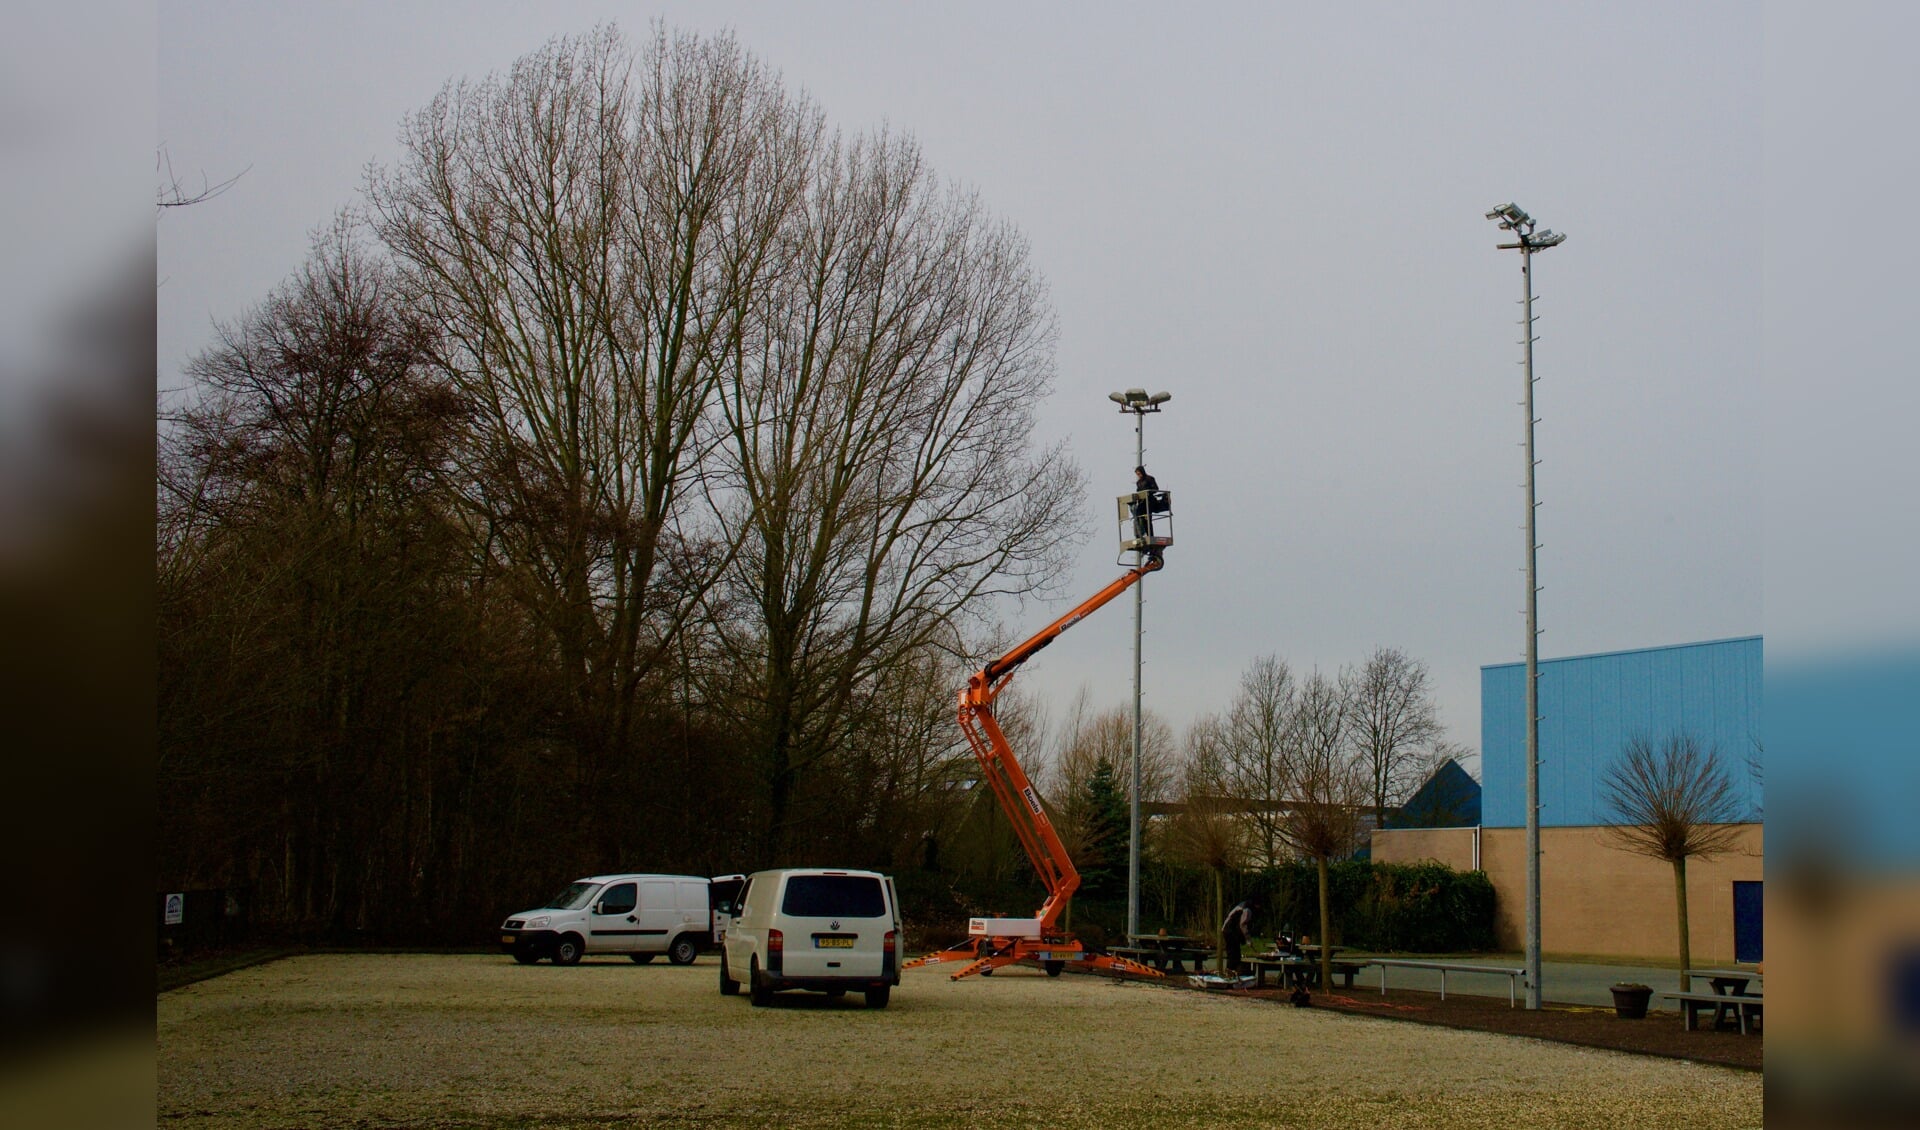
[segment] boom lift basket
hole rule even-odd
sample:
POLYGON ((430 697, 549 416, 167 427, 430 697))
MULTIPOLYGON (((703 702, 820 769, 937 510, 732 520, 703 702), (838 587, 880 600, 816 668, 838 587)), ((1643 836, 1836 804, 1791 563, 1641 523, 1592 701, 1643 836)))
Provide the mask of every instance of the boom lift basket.
MULTIPOLYGON (((1155 555, 1174 544, 1171 496, 1169 491, 1140 491, 1118 496, 1116 500, 1120 552, 1155 555)), ((1118 564, 1129 564, 1123 559, 1118 564)))

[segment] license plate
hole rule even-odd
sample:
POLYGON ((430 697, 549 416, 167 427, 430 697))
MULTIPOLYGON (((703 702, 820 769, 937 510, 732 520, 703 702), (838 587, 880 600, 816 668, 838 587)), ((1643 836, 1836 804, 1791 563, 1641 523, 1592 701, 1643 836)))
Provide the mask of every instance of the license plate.
POLYGON ((513 935, 502 935, 501 940, 502 944, 513 944, 516 940, 513 935))
POLYGON ((816 942, 818 948, 854 948, 855 939, 850 937, 817 937, 816 942))

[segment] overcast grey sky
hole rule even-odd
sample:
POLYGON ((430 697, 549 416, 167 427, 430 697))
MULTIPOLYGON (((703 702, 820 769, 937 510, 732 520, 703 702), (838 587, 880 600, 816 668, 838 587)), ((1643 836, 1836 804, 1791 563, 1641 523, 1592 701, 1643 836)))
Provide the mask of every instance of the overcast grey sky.
MULTIPOLYGON (((931 164, 1023 229, 1051 286, 1060 326, 1056 393, 1040 412, 1044 437, 1066 437, 1090 477, 1089 539, 1062 602, 1015 611, 1009 631, 1023 636, 1118 573, 1111 497, 1130 487, 1133 431, 1105 394, 1134 385, 1174 394, 1164 414, 1147 419, 1147 464, 1176 498, 1178 544, 1146 590, 1148 704, 1178 726, 1227 704, 1242 668, 1265 652, 1330 671, 1392 644, 1430 665, 1451 738, 1479 748, 1479 668, 1523 652, 1519 264, 1483 213, 1512 199, 1569 239, 1537 259, 1542 655, 1554 656, 1754 634, 1762 630, 1761 400, 1766 104, 1762 15, 1749 4, 1220 4, 1176 13, 1167 5, 664 3, 160 5, 158 133, 179 174, 216 180, 250 169, 228 194, 159 218, 159 361, 163 388, 208 340, 210 320, 236 317, 299 265, 312 229, 355 198, 365 164, 394 158, 397 123, 450 79, 496 71, 549 38, 611 20, 638 36, 655 17, 692 32, 728 28, 850 131, 888 123, 919 138, 931 164)), ((1089 686, 1096 706, 1121 705, 1130 693, 1130 600, 1079 626, 1020 676, 1025 690, 1057 705, 1089 686)))

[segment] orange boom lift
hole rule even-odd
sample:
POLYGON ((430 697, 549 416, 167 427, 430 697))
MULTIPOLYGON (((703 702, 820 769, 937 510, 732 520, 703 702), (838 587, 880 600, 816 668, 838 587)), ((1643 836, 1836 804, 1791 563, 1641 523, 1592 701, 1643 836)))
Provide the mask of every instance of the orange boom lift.
POLYGON ((1034 918, 971 918, 965 943, 904 963, 903 968, 950 962, 967 963, 951 975, 952 981, 1022 961, 1039 966, 1056 977, 1070 964, 1084 969, 1158 977, 1163 974, 1149 966, 1120 957, 1090 954, 1080 942, 1061 930, 1059 923, 1081 878, 994 716, 992 704, 1021 665, 1076 624, 1139 582, 1142 577, 1163 567, 1162 550, 1172 544, 1170 495, 1157 490, 1120 496, 1121 550, 1136 552, 1134 566, 1040 632, 971 676, 959 696, 958 720, 989 784, 1048 894, 1034 918))

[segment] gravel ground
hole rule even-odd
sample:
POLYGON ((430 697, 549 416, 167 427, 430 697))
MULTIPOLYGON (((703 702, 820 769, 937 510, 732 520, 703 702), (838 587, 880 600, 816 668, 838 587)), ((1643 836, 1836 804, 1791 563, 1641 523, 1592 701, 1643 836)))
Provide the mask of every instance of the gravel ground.
POLYGON ((687 967, 600 960, 565 969, 482 955, 317 955, 280 960, 162 994, 157 1000, 159 1118, 166 1125, 220 1127, 591 1127, 645 1125, 1196 1127, 1229 1125, 1345 1127, 1761 1125, 1761 1076, 1707 1066, 1081 976, 1052 979, 1017 969, 953 984, 939 968, 909 971, 887 1010, 866 1011, 857 995, 784 994, 767 1010, 718 994, 715 958, 687 967))

